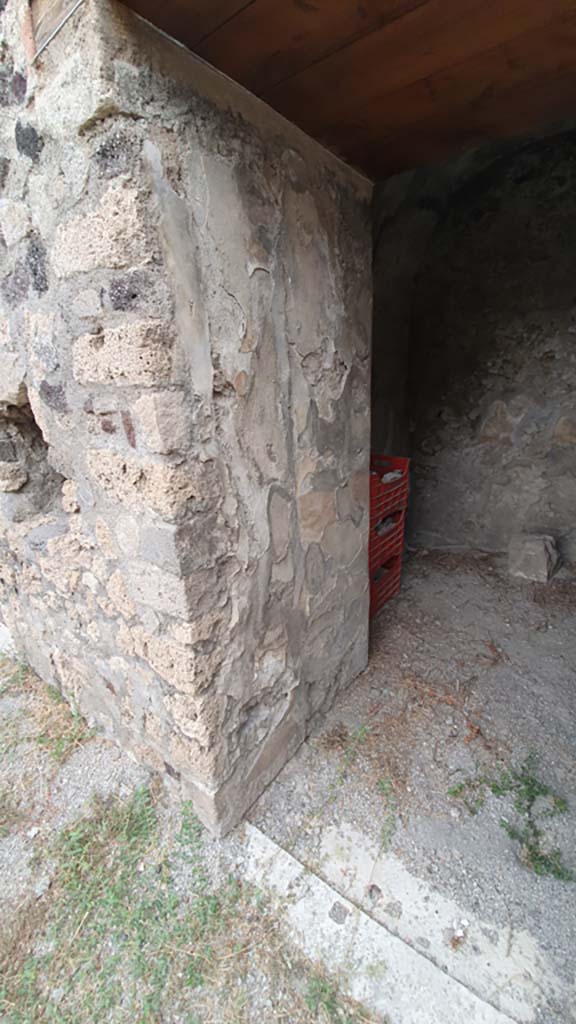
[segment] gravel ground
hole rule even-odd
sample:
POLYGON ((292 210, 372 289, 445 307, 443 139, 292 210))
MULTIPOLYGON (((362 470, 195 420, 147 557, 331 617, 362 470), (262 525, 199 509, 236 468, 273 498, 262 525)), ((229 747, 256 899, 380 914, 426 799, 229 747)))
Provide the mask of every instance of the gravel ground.
MULTIPOLYGON (((559 976, 573 986, 576 939, 576 883, 536 872, 527 866, 524 848, 503 830, 501 820, 517 821, 512 792, 494 794, 489 787, 471 783, 480 777, 494 779, 532 759, 531 777, 567 801, 567 812, 546 816, 552 797, 538 797, 543 853, 560 850, 562 868, 576 876, 576 641, 576 580, 565 571, 547 586, 511 581, 496 557, 417 552, 406 563, 402 592, 374 621, 369 667, 337 701, 316 735, 307 742, 253 809, 250 820, 320 874, 319 850, 325 830, 351 824, 372 841, 382 843, 429 886, 486 920, 534 935, 559 976)), ((567 1011, 550 1000, 541 1018, 543 1024, 567 1024, 567 1011)))

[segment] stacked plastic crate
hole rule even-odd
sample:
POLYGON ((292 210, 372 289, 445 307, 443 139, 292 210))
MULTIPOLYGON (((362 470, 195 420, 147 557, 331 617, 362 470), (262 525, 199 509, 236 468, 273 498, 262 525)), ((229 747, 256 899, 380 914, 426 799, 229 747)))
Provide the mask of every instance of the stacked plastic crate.
POLYGON ((408 490, 409 459, 372 454, 371 460, 370 489, 370 529, 369 552, 370 592, 370 615, 374 616, 399 590, 400 584, 408 490))

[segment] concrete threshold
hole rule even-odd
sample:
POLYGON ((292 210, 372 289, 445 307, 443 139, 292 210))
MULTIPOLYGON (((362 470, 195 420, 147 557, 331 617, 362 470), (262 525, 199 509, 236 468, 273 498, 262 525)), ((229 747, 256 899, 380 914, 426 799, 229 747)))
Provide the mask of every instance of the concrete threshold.
POLYGON ((293 941, 308 958, 324 967, 332 976, 336 976, 343 992, 375 1014, 395 1024, 460 1024, 464 1021, 476 1024, 518 1024, 514 1019, 483 1000, 458 980, 452 977, 333 888, 255 826, 248 822, 244 827, 244 874, 248 881, 260 887, 264 886, 281 901, 284 922, 293 941))

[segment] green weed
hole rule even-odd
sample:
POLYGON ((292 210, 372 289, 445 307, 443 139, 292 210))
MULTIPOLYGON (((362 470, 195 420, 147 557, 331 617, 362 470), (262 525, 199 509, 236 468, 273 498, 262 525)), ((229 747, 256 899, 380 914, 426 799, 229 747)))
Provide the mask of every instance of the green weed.
POLYGON ((142 789, 127 803, 98 804, 92 817, 79 822, 61 834, 54 851, 58 867, 41 934, 41 952, 28 950, 20 958, 12 952, 5 966, 5 981, 0 993, 0 1016, 9 1024, 30 1024, 39 1020, 61 1024, 94 1024, 101 1021, 134 1020, 141 1024, 151 1024, 162 1018, 164 1002, 171 991, 201 987, 214 961, 213 940, 233 914, 237 892, 225 886, 221 895, 212 892, 200 857, 200 829, 189 807, 185 808, 175 856, 153 863, 158 834, 157 816, 149 790, 142 789), (193 899, 183 902, 173 883, 173 871, 178 858, 192 865, 195 891, 193 899))
POLYGON ((546 848, 545 836, 536 819, 552 818, 567 813, 568 809, 567 801, 553 792, 538 776, 536 758, 531 754, 520 767, 502 768, 496 776, 482 775, 460 782, 448 790, 448 796, 462 800, 472 814, 476 814, 485 801, 486 791, 499 798, 511 795, 514 809, 521 819, 519 824, 502 819, 499 823, 511 840, 518 844, 520 859, 538 876, 550 876, 563 881, 576 881, 576 875, 563 864, 561 852, 556 849, 549 852, 546 848), (536 810, 536 802, 540 797, 548 800, 548 807, 536 810))
POLYGON ((324 1018, 332 1024, 355 1024, 354 1018, 343 1008, 340 1002, 337 986, 327 978, 319 975, 314 975, 309 978, 305 999, 306 1007, 315 1014, 323 1013, 324 1018))

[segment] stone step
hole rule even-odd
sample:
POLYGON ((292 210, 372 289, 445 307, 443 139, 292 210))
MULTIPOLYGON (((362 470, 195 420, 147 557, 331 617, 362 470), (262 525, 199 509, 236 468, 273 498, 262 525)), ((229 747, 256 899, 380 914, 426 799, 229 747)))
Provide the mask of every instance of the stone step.
POLYGON ((283 922, 296 946, 311 960, 321 965, 331 976, 336 976, 343 993, 365 1006, 370 1012, 396 1024, 517 1024, 515 1019, 491 1005, 360 908, 269 838, 253 824, 244 825, 243 875, 249 882, 269 891, 280 900, 283 922))

